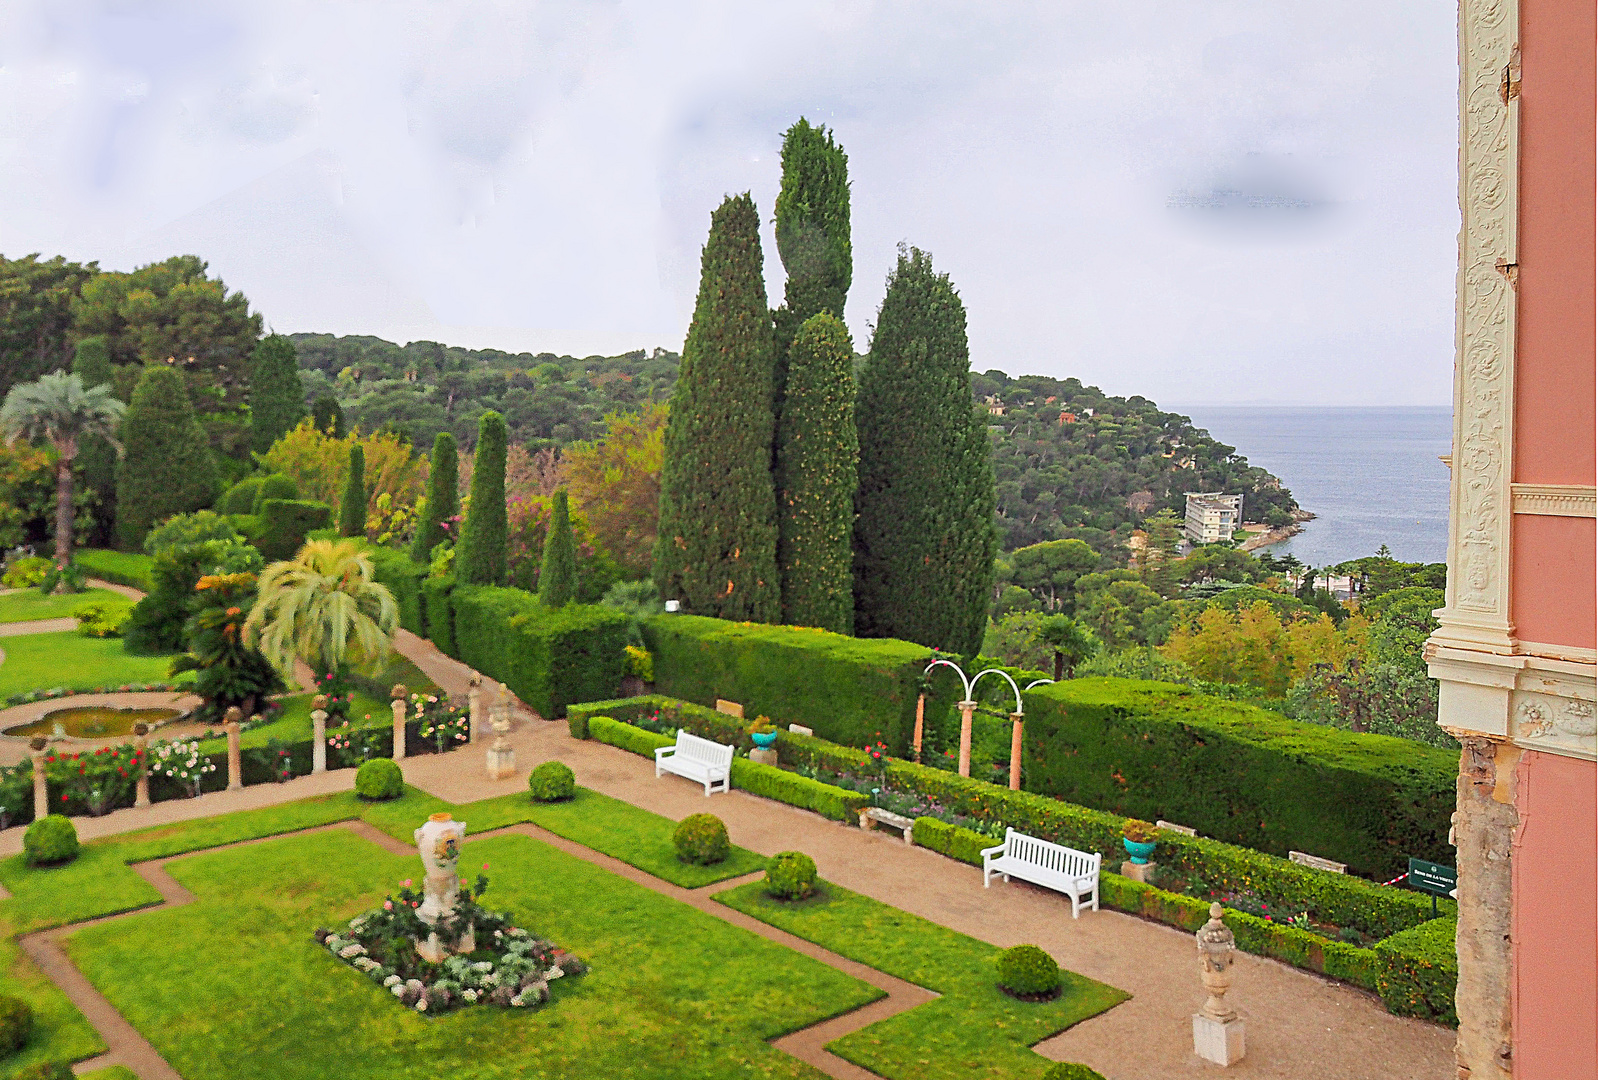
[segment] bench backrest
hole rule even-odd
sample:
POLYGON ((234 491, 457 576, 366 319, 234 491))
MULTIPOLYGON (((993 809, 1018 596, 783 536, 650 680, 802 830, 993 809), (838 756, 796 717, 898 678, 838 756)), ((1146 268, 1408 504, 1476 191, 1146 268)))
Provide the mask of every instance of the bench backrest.
POLYGON ((1098 856, 1068 848, 1051 842, 1019 833, 1012 829, 1007 829, 1005 843, 1005 855, 1019 861, 1070 877, 1082 876, 1097 871, 1098 856))
POLYGON ((730 767, 735 748, 698 737, 686 731, 679 730, 676 743, 676 754, 685 758, 710 765, 730 767))

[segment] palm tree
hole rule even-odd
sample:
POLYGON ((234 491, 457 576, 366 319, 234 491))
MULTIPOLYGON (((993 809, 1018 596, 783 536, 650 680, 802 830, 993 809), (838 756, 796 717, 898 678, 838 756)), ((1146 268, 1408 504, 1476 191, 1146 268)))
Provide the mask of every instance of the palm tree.
POLYGON ((1090 629, 1075 619, 1062 615, 1054 615, 1040 621, 1037 639, 1052 647, 1054 651, 1054 677, 1056 681, 1073 677, 1075 665, 1099 652, 1100 642, 1090 629))
POLYGON ((57 509, 56 514, 56 558, 58 565, 69 566, 72 556, 73 499, 72 464, 78 453, 80 441, 92 436, 102 436, 120 450, 112 435, 125 409, 124 403, 113 397, 109 384, 86 388, 79 375, 57 371, 31 383, 13 385, 0 408, 0 432, 10 444, 19 439, 47 439, 56 450, 57 509))
POLYGON ((374 568, 361 540, 353 539, 308 541, 293 559, 267 566, 258 583, 258 597, 244 626, 246 645, 260 650, 280 671, 291 672, 295 658, 304 659, 319 678, 339 670, 352 650, 364 661, 386 657, 398 622, 398 605, 388 588, 373 580, 374 568))

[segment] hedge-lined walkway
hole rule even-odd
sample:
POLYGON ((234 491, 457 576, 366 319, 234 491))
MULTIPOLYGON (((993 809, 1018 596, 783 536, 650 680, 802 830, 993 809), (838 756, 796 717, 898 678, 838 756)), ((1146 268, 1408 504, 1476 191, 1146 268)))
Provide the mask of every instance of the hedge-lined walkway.
MULTIPOLYGON (((536 720, 522 711, 508 738, 517 751, 518 775, 510 780, 488 781, 481 747, 405 760, 407 782, 457 805, 524 789, 529 767, 543 760, 562 759, 574 768, 579 784, 675 819, 707 809, 725 820, 733 843, 764 854, 796 848, 815 857, 822 876, 840 885, 995 945, 1039 944, 1069 969, 1129 991, 1133 999, 1038 1045, 1049 1058, 1086 1062, 1112 1080, 1161 1080, 1211 1069, 1192 1054, 1190 1017, 1204 1001, 1193 939, 1183 932, 1107 910, 1071 919, 1069 901, 1058 894, 1019 883, 982 888, 980 871, 882 833, 869 833, 736 791, 706 799, 700 788, 673 776, 657 779, 648 760, 602 744, 572 739, 565 724, 536 720)), ((1441 1080, 1453 1073, 1452 1030, 1388 1014, 1374 995, 1240 951, 1231 999, 1248 1022, 1248 1057, 1225 1072, 1237 1077, 1441 1080)), ((275 785, 260 785, 76 821, 84 839, 282 802, 350 787, 354 771, 340 770, 275 785)), ((398 650, 453 695, 463 694, 472 672, 413 635, 401 634, 398 650)), ((20 850, 21 828, 0 833, 0 857, 20 850)))

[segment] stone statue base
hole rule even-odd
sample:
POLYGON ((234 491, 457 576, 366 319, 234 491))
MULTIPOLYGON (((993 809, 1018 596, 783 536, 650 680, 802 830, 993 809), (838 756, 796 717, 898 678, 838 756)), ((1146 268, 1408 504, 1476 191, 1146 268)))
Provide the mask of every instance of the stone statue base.
POLYGON ((1149 862, 1141 864, 1134 863, 1128 860, 1122 862, 1119 875, 1139 882, 1148 883, 1157 866, 1157 863, 1149 862))
POLYGON ((1229 1019, 1221 1020, 1201 1012, 1192 1015, 1195 1054, 1204 1060, 1224 1066, 1228 1066, 1239 1061, 1244 1057, 1245 1047, 1244 1021, 1235 1015, 1229 1019))
POLYGON ((469 928, 452 949, 443 943, 436 932, 429 934, 426 939, 419 939, 414 942, 418 954, 422 959, 430 963, 440 963, 452 954, 468 955, 476 949, 474 929, 469 928))
POLYGON ((772 765, 779 765, 778 752, 773 748, 761 748, 757 747, 751 749, 749 753, 749 760, 758 763, 772 765))
POLYGON ((496 780, 511 778, 516 774, 515 749, 500 738, 487 750, 487 774, 489 779, 496 780))

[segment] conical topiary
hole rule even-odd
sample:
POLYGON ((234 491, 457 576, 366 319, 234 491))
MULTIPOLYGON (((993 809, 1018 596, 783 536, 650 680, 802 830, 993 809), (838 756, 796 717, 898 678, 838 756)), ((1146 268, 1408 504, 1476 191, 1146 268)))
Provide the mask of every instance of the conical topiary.
POLYGON ((341 499, 339 515, 339 535, 345 537, 364 537, 367 517, 367 497, 364 479, 364 452, 362 446, 357 442, 350 447, 347 473, 341 499))
POLYGON ((547 532, 539 580, 538 597, 548 607, 561 607, 575 599, 577 580, 574 538, 569 518, 567 489, 561 488, 554 494, 552 518, 547 532))
POLYGON ((297 368, 296 350, 292 340, 282 334, 272 334, 262 339, 252 354, 249 395, 251 431, 251 447, 255 453, 265 454, 279 438, 294 428, 306 414, 303 389, 297 368))
POLYGON ((465 585, 502 585, 505 579, 508 553, 508 530, 505 487, 507 429, 503 417, 490 409, 481 416, 472 472, 469 507, 454 564, 457 581, 465 585))
POLYGON ((433 548, 448 539, 446 523, 458 513, 459 505, 457 491, 457 450, 453 435, 448 432, 441 432, 436 435, 429 463, 428 487, 423 516, 417 527, 409 552, 413 560, 425 564, 430 562, 433 548))
POLYGON ((211 506, 218 493, 217 473, 204 431, 195 418, 181 373, 166 365, 150 365, 141 374, 119 432, 125 453, 117 468, 117 528, 119 543, 127 550, 138 550, 150 526, 171 516, 211 506))

